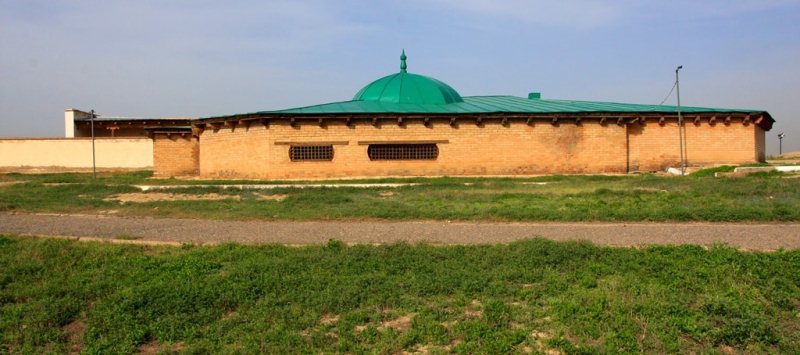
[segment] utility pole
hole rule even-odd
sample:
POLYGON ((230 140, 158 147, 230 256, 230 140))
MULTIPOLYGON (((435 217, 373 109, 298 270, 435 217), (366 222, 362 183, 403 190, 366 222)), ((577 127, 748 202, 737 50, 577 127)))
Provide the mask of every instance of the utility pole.
POLYGON ((90 114, 91 124, 92 149, 93 172, 93 179, 96 179, 96 162, 95 145, 95 141, 94 120, 96 115, 94 110, 91 110, 90 114))
POLYGON ((782 140, 785 136, 785 134, 786 133, 782 132, 778 134, 779 142, 779 155, 782 155, 782 140))
POLYGON ((681 108, 680 94, 679 77, 679 70, 682 69, 682 64, 676 68, 675 72, 676 80, 677 104, 678 123, 679 135, 680 161, 681 159, 681 175, 685 175, 687 166, 686 157, 685 138, 684 125, 682 117, 681 108))

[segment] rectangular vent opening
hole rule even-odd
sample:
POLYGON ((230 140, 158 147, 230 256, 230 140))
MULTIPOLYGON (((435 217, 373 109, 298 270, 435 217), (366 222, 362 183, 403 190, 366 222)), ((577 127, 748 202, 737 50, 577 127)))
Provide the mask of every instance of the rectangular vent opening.
POLYGON ((437 160, 439 152, 438 145, 426 143, 424 144, 370 144, 368 147, 368 155, 371 160, 437 160))
POLYGON ((292 162, 307 161, 331 161, 333 158, 333 145, 303 145, 301 146, 291 146, 289 149, 289 156, 292 162))

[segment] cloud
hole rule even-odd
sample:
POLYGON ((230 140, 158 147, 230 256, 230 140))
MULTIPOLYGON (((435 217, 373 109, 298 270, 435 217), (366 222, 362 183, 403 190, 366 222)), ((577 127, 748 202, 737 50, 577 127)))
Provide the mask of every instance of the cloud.
POLYGON ((679 19, 719 18, 740 15, 744 13, 768 10, 800 4, 799 0, 675 0, 671 1, 647 0, 564 0, 560 1, 540 0, 418 0, 418 2, 464 13, 477 17, 490 17, 510 19, 522 23, 564 28, 589 29, 608 26, 627 21, 651 21, 657 18, 672 17, 679 19))
POLYGON ((34 0, 12 2, 0 1, 0 68, 0 105, 5 111, 0 120, 0 135, 11 136, 39 131, 51 135, 59 134, 59 112, 66 107, 94 108, 106 113, 145 116, 206 114, 291 105, 304 84, 296 77, 319 69, 311 63, 345 42, 360 38, 369 28, 351 20, 347 11, 336 3, 320 1, 239 1, 233 2, 176 0, 172 1, 80 1, 58 2, 34 0))
POLYGON ((595 27, 611 23, 619 19, 623 14, 618 7, 606 1, 596 0, 551 1, 537 0, 494 0, 490 1, 482 0, 419 0, 425 3, 467 13, 478 16, 502 17, 533 24, 587 28, 595 27))
POLYGON ((171 52, 203 48, 207 51, 253 50, 260 47, 262 52, 282 53, 313 50, 336 40, 368 31, 364 26, 348 21, 340 9, 326 2, 316 1, 221 2, 215 1, 179 1, 175 2, 143 1, 124 2, 114 1, 77 1, 52 7, 45 6, 39 1, 34 0, 29 3, 24 2, 7 7, 5 14, 0 13, 0 19, 6 23, 7 30, 0 37, 11 36, 18 32, 34 36, 38 41, 49 42, 47 38, 56 34, 61 37, 73 38, 77 42, 95 45, 94 50, 129 52, 150 49, 165 50, 171 52))

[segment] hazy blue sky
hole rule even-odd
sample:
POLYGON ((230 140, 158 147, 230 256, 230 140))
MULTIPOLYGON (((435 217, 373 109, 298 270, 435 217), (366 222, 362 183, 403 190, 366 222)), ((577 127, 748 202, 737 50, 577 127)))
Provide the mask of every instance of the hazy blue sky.
POLYGON ((506 94, 524 96, 531 91, 541 91, 544 98, 573 99, 658 104, 672 87, 675 66, 682 64, 681 97, 685 105, 766 109, 779 121, 767 135, 768 153, 777 152, 777 133, 785 130, 784 150, 800 150, 800 1, 760 0, 591 0, 565 1, 479 0, 330 1, 76 1, 0 0, 0 136, 62 136, 64 108, 95 109, 101 114, 127 116, 205 116, 286 108, 348 99, 368 82, 398 70, 400 50, 407 49, 409 71, 432 76, 450 84, 463 95, 506 94))

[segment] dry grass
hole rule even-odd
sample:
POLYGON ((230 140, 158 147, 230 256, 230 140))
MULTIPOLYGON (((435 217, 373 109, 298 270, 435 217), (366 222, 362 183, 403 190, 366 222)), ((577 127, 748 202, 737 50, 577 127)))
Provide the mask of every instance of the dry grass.
POLYGON ((159 193, 131 193, 119 194, 103 199, 105 201, 132 202, 136 203, 147 202, 176 201, 208 201, 231 200, 241 200, 241 196, 237 195, 223 195, 215 193, 196 194, 166 193, 159 193))
POLYGON ((255 194, 257 195, 259 200, 270 201, 277 201, 279 202, 284 200, 290 195, 286 194, 255 194))

